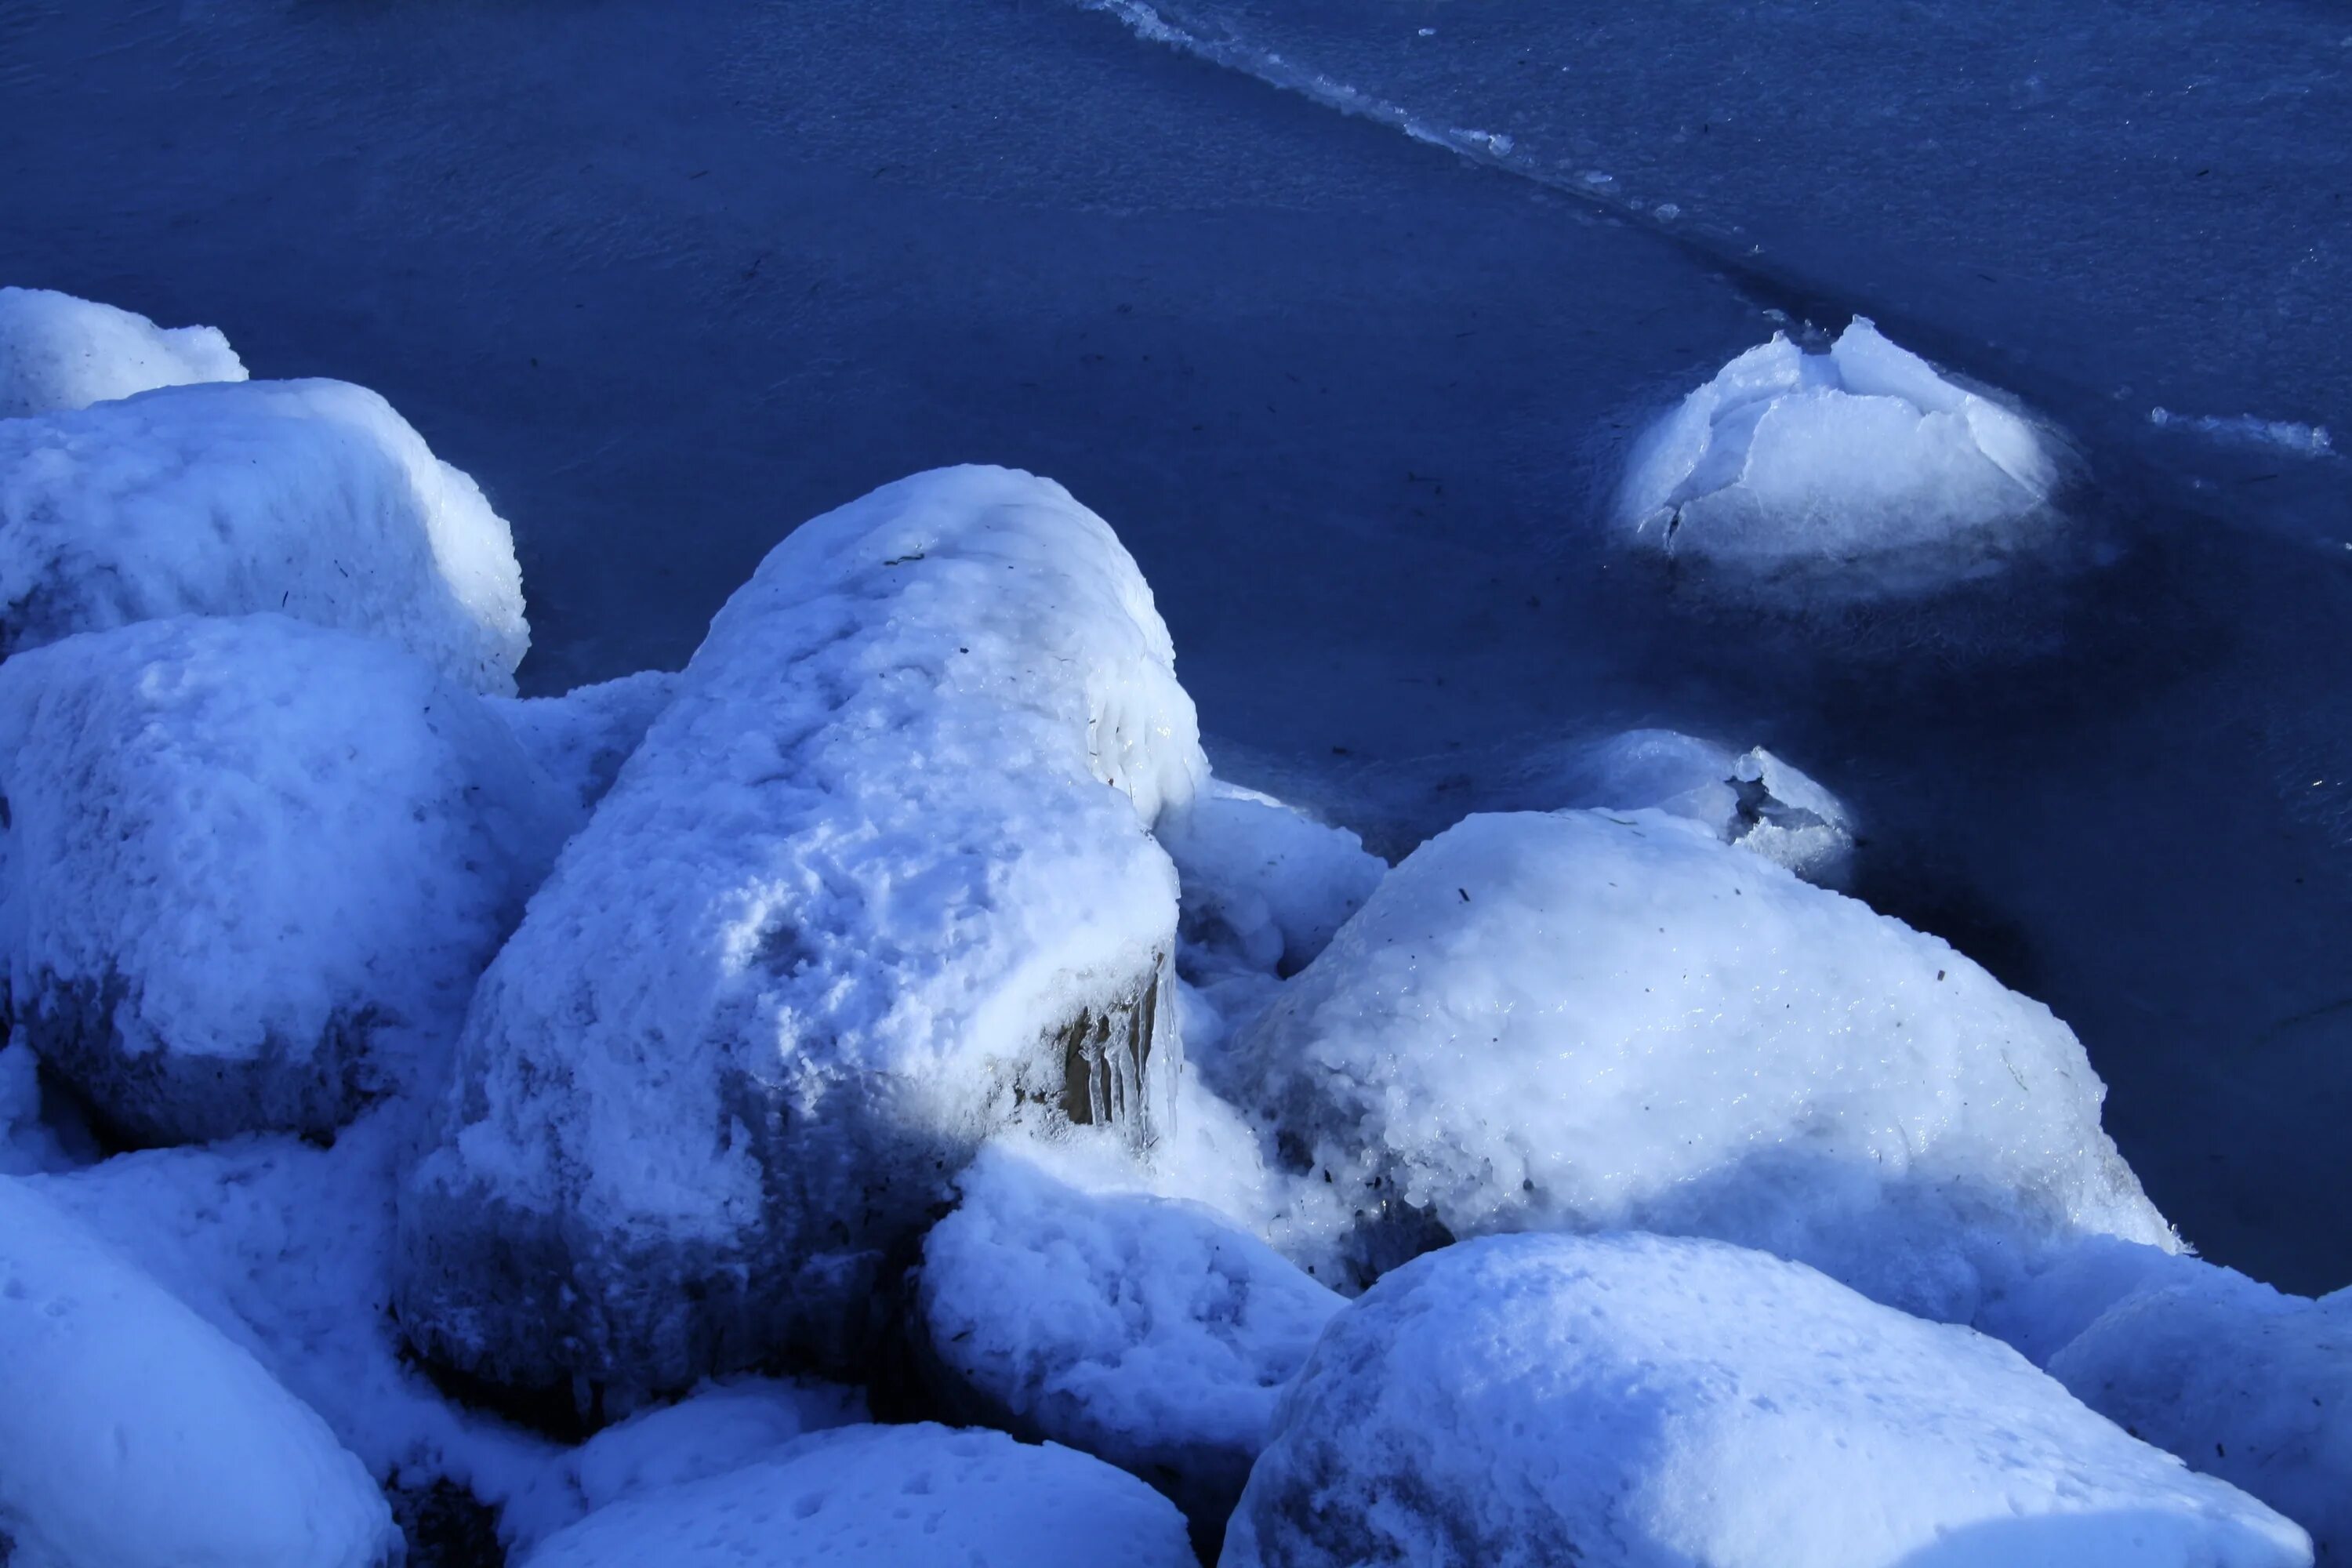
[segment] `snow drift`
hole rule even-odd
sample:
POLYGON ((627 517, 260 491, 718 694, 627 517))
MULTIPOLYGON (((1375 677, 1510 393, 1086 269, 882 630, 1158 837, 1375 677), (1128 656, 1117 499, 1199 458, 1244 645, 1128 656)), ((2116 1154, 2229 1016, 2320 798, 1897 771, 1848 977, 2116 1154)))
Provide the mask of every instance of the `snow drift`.
POLYGON ((482 981, 462 1037, 443 1126, 404 1202, 398 1308, 412 1342, 436 1362, 607 1417, 664 1392, 791 1352, 835 1366, 859 1357, 886 1259, 910 1251, 956 1173, 989 1131, 1018 1120, 1116 1124, 1144 1142, 1164 1113, 1180 1052, 1166 990, 1177 919, 1177 878, 1148 829, 1205 776, 1192 713, 1147 586, 1108 526, 1050 482, 1001 469, 959 468, 904 479, 794 531, 719 615, 670 702, 482 981))
POLYGON ((1969 1321, 1987 1282, 2069 1238, 2093 1233, 2176 1245, 2098 1123, 2104 1090, 2074 1037, 2042 1005, 2010 993, 1955 950, 1664 812, 1475 816, 1423 845, 1393 871, 1327 950, 1229 1049, 1228 1097, 1269 1117, 1294 1160, 1340 1189, 1357 1216, 1339 1249, 1358 1280, 1445 1240, 1504 1229, 1625 1227, 1721 1237, 1807 1261, 1875 1298, 1945 1321, 1969 1321))
POLYGON ((478 698, 447 684, 423 662, 373 640, 267 616, 143 622, 60 641, 0 663, 0 984, 8 1018, 119 1133, 139 1142, 196 1142, 271 1128, 324 1136, 386 1091, 429 1078, 463 1016, 473 984, 579 816, 478 698))
POLYGON ((247 372, 219 330, 208 326, 163 330, 142 315, 57 292, 0 287, 0 419, 75 410, 161 387, 208 382, 243 382, 247 372))
POLYGON ((75 412, 0 422, 0 658, 76 633, 184 614, 226 616, 268 611, 380 637, 423 658, 457 686, 506 695, 529 641, 511 532, 467 476, 436 459, 419 436, 376 394, 338 382, 307 381, 174 386, 75 412))
POLYGON ((1709 581, 1743 591, 1845 602, 1922 594, 1995 574, 2054 531, 2050 501, 2060 470, 2051 442, 2022 416, 1953 384, 1857 317, 1826 353, 1806 353, 1782 335, 1739 356, 1687 397, 1635 447, 1617 502, 1619 523, 1636 545, 1706 572, 1709 581))

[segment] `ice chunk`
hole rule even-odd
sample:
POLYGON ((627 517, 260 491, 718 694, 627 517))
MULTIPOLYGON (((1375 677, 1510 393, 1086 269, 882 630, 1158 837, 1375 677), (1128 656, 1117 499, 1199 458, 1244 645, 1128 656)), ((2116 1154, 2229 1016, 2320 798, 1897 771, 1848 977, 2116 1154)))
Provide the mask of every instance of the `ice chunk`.
POLYGON ((402 1544, 384 1500, 358 1460, 340 1446, 323 1423, 255 1362, 19 1178, 0 1176, 0 1556, 24 1568, 132 1568, 145 1564, 205 1564, 230 1568, 366 1568, 400 1562, 402 1544))
POLYGON ((583 809, 592 808, 610 788, 619 771, 676 692, 679 678, 674 671, 646 671, 575 689, 559 697, 490 700, 492 709, 504 718, 524 748, 545 771, 573 792, 583 809))
POLYGON ((2038 545, 2055 527, 2049 502, 2060 472, 2052 445, 2030 422, 1982 395, 1959 388, 1857 317, 1826 353, 1807 353, 1781 336, 1735 359, 1637 445, 1618 500, 1619 521, 1638 545, 1706 570, 1711 580, 1737 589, 1844 602, 1918 594, 2000 572, 2010 558, 2038 545))
POLYGON ((1379 1563, 1578 1563, 1591 1568, 1700 1563, 1721 1568, 2078 1568, 2085 1563, 2212 1568, 2310 1563, 2305 1532, 2252 1500, 2126 1436, 1996 1340, 1893 1312, 1801 1266, 1712 1242, 1627 1236, 1496 1237, 1453 1247, 1400 1269, 1333 1321, 1289 1394, 1231 1525, 1224 1568, 1339 1568, 1379 1563))
POLYGON ((137 1142, 194 1142, 268 1128, 324 1135, 379 1095, 431 1075, 461 1022, 472 986, 580 814, 480 701, 394 647, 268 615, 142 622, 53 644, 0 663, 0 953, 9 1013, 28 1041, 122 1135, 137 1142))
POLYGON ((851 1426, 803 1438, 773 1458, 699 1481, 657 1489, 598 1511, 551 1539, 525 1561, 530 1568, 894 1568, 935 1563, 968 1568, 1195 1568, 1181 1519, 1171 1505, 1130 1476, 1065 1447, 1020 1444, 1003 1434, 922 1425, 851 1426))
POLYGON ((1653 806, 1699 822, 1723 841, 1763 856, 1818 885, 1842 887, 1850 868, 1854 842, 1853 820, 1842 802, 1816 782, 1760 746, 1738 754, 1728 747, 1668 729, 1639 729, 1568 747, 1520 768, 1513 799, 1534 808, 1604 807, 1622 811, 1653 806))
POLYGON ((438 1145, 422 1161, 404 1211, 399 1314, 415 1344, 444 1364, 602 1416, 789 1351, 839 1367, 860 1360, 886 1258, 912 1249, 956 1173, 989 1131, 1021 1119, 1114 1124, 1148 1142, 1181 1057, 1166 993, 1177 918, 1176 874, 1148 829, 1204 776, 1192 710, 1147 585, 1108 527, 1051 482, 1000 469, 961 468, 893 484, 792 532, 719 614, 673 698, 482 981, 467 1022, 438 1145))
POLYGON ((1191 943, 1216 946, 1266 973, 1294 973, 1321 951, 1342 922, 1362 905, 1387 869, 1386 863, 1365 850, 1357 834, 1324 824, 1271 796, 1213 779, 1186 809, 1161 824, 1159 835, 1179 870, 1182 891, 1184 939, 1191 943))
POLYGON ((1720 843, 1698 825, 1655 811, 1475 816, 1416 850, 1229 1054, 1230 1096, 1269 1115, 1293 1157, 1349 1193, 1359 1220, 1343 1250, 1360 1279, 1445 1238, 1512 1229, 1627 1227, 1719 1237, 1810 1262, 1872 1296, 1941 1320, 1969 1321, 1987 1282, 2048 1247, 2087 1233, 2177 1246, 2098 1123, 2104 1090, 2073 1034, 2040 1005, 2011 993, 1945 943, 1720 843))
POLYGON ((421 437, 376 394, 332 381, 177 386, 75 412, 0 423, 0 657, 82 632, 181 614, 223 616, 270 611, 380 637, 417 654, 459 687, 506 695, 528 644, 520 574, 509 529, 466 475, 435 458, 421 437))
POLYGON ((961 1415, 1067 1445, 1129 1469, 1171 1496, 1209 1540, 1220 1531, 1266 1435, 1276 1400, 1342 1300, 1213 1209, 1135 1192, 1088 1192, 1071 1184, 1012 1146, 989 1148, 961 1177, 961 1205, 928 1237, 919 1296, 923 1338, 961 1415))
POLYGON ((243 382, 247 373, 222 333, 214 327, 162 329, 142 315, 58 292, 0 287, 0 419, 72 410, 162 387, 207 382, 243 382))
POLYGON ((2143 1439, 2175 1452, 2196 1468, 2230 1480, 2304 1525, 2315 1538, 2322 1562, 2344 1561, 2352 1552, 2352 1290, 2316 1300, 2285 1295, 2228 1269, 2200 1264, 2169 1271, 2171 1278, 2126 1296, 2048 1361, 2049 1371, 2084 1402, 2143 1439))

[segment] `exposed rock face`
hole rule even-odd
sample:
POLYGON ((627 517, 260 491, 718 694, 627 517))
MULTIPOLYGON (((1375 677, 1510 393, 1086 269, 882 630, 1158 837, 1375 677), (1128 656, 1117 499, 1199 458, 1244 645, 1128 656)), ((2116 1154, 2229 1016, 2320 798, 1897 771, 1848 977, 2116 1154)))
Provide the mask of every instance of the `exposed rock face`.
POLYGON ((1001 469, 954 469, 901 481, 796 531, 720 614, 665 710, 477 993, 438 1135, 404 1196, 397 1310, 414 1345, 445 1368, 601 1420, 708 1376, 783 1359, 837 1367, 860 1360, 877 1329, 877 1293, 906 1262, 982 1138, 1014 1121, 1116 1123, 1139 1145, 1155 1136, 1181 1058, 1170 997, 1178 883, 1149 828, 1205 777, 1191 703, 1174 679, 1172 649, 1139 574, 1107 526, 1051 483, 1001 469))

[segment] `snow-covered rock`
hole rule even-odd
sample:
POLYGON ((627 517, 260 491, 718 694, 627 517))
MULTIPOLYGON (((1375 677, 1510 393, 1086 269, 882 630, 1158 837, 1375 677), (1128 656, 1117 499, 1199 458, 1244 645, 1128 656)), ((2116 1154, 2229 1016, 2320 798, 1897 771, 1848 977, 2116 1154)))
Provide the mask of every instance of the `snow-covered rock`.
POLYGON ((76 409, 161 387, 208 382, 243 382, 247 372, 219 330, 206 326, 163 330, 142 315, 53 291, 0 287, 0 420, 76 409))
POLYGON ((1087 1192, 1013 1146, 991 1146, 962 1175, 961 1205, 929 1235, 918 1298, 922 1340, 960 1415, 1064 1444, 1116 1464, 1160 1488, 1211 1537, 1221 1529, 1268 1433, 1276 1400, 1343 1300, 1213 1209, 1138 1192, 1087 1192))
POLYGON ((1340 1250, 1360 1279, 1445 1239, 1502 1230, 1633 1228, 1721 1237, 1810 1262, 1874 1297, 1945 1321, 1969 1321, 1987 1286, 2048 1248, 2086 1234, 2177 1246, 2098 1122, 2104 1089, 2073 1034, 2041 1005, 2011 993, 1949 946, 1733 847, 1686 819, 1647 811, 1475 816, 1425 844, 1389 875, 1365 908, 1226 1054, 1227 1095, 1270 1118, 1285 1149, 1349 1196, 1358 1219, 1340 1250))
POLYGON ((486 694, 509 694, 529 639, 511 534, 468 477, 435 458, 419 436, 376 394, 338 382, 303 381, 176 386, 73 412, 0 422, 0 657, 79 633, 181 614, 226 616, 268 611, 377 637, 417 654, 457 685, 486 694))
POLYGON ((1817 885, 1843 886, 1855 847, 1853 818, 1842 802, 1814 780, 1760 746, 1739 754, 1724 745, 1669 729, 1632 730, 1541 754, 1520 767, 1517 777, 1503 792, 1513 805, 1533 809, 1605 808, 1621 811, 1654 807, 1702 823, 1721 840, 1763 856, 1817 885))
POLYGON ((2049 439, 2021 416, 1954 384, 1858 317, 1825 353, 1807 353, 1782 335, 1738 357, 1667 416, 1636 446, 1617 502, 1621 525, 1636 545, 1707 570, 1712 580, 1735 588, 1844 602, 1922 593, 1998 573, 2010 559, 2042 543, 2055 527, 2050 503, 2060 468, 2049 439))
POLYGON ((573 1453, 572 1468, 588 1512, 634 1495, 721 1474, 769 1455, 810 1433, 860 1423, 866 1418, 863 1395, 845 1385, 744 1376, 716 1383, 671 1405, 648 1410, 595 1435, 573 1453))
POLYGON ((709 1479, 653 1490, 600 1510, 552 1538, 524 1561, 531 1568, 908 1568, 919 1563, 963 1568, 1194 1568, 1182 1520, 1171 1505, 1132 1477, 1066 1447, 1021 1444, 998 1432, 953 1430, 927 1425, 848 1427, 804 1437, 775 1457, 709 1479))
POLYGON ((547 773, 573 793, 583 810, 592 809, 610 788, 622 767, 674 695, 680 677, 675 672, 650 670, 577 689, 558 697, 489 699, 490 706, 505 720, 523 747, 547 773))
POLYGON ((1148 829, 1205 776, 1193 717, 1147 586, 1108 526, 1051 482, 1000 469, 958 468, 905 479, 807 524, 784 540, 719 614, 665 710, 482 981, 467 1022, 438 1145, 422 1160, 404 1208, 399 1313, 415 1344, 439 1363, 611 1417, 656 1395, 789 1352, 836 1366, 858 1360, 887 1260, 905 1262, 968 1157, 992 1131, 1020 1120, 1116 1124, 1148 1142, 1181 1058, 1166 995, 1177 918, 1177 876, 1148 829))
POLYGON ((1366 851, 1357 834, 1327 825, 1271 796, 1213 778, 1184 810, 1172 814, 1157 832, 1180 873, 1183 910, 1182 931, 1186 942, 1226 950, 1239 961, 1265 973, 1293 974, 1320 952, 1341 924, 1361 906, 1388 868, 1385 862, 1366 851))
POLYGON ((1224 1568, 1348 1568, 1363 1563, 1682 1568, 2250 1568, 2310 1563, 2305 1533, 2252 1499, 2125 1435, 2000 1342, 1964 1329, 1924 1322, 1868 1301, 1807 1268, 1716 1243, 1622 1235, 1498 1237, 1447 1249, 1398 1270, 1332 1321, 1285 1403, 1227 1535, 1224 1568))
POLYGON ((2050 1359, 2047 1370, 2084 1403, 2140 1437, 2179 1455, 2196 1468, 2229 1480, 2298 1521, 2315 1536, 2321 1563, 2352 1562, 2352 1289, 2315 1300, 2284 1294, 2226 1268, 2197 1264, 2194 1274, 2174 1269, 2172 1281, 2125 1296, 2050 1359))
POLYGON ((263 616, 142 621, 18 654, 0 671, 0 970, 8 1014, 28 1041, 121 1134, 139 1142, 198 1142, 265 1128, 325 1134, 384 1091, 430 1077, 461 1021, 473 985, 580 813, 480 701, 396 647, 269 614, 263 616))
POLYGON ((402 1544, 383 1495, 321 1421, 253 1360, 20 1179, 0 1176, 0 1558, 19 1568, 366 1568, 400 1561, 402 1544))

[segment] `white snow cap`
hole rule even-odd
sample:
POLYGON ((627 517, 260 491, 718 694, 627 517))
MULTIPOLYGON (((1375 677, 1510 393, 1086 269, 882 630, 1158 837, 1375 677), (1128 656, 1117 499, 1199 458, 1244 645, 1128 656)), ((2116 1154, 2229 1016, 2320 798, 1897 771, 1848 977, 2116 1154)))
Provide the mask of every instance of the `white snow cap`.
POLYGON ((1136 1191, 1087 1192, 1015 1145, 987 1148, 961 1179, 961 1203, 927 1238, 919 1295, 925 1342, 961 1395, 981 1401, 971 1415, 1081 1449, 1156 1482, 1190 1513, 1220 1527, 1266 1436, 1276 1400, 1343 1300, 1212 1208, 1136 1191))
POLYGON ((2312 1561, 2302 1530, 2224 1483, 2196 1474, 2091 1413, 2006 1346, 1967 1330, 1919 1321, 1864 1300, 1809 1268, 1719 1244, 1641 1236, 1517 1236, 1463 1244, 1399 1269, 1332 1321, 1286 1401, 1228 1533, 1223 1568, 1353 1568, 1354 1564, 1574 1563, 1595 1568, 2288 1568, 2312 1561))
POLYGON ((580 815, 480 701, 394 647, 276 616, 142 622, 51 644, 0 665, 0 983, 29 1041, 122 1132, 141 1142, 199 1141, 268 1128, 326 1134, 376 1096, 430 1076, 462 1019, 472 986, 580 815))
POLYGON ((1205 776, 1192 704, 1174 679, 1172 648, 1140 574, 1108 527, 1050 481, 999 468, 939 470, 888 486, 792 532, 719 614, 675 695, 482 981, 465 1030, 441 1144, 420 1163, 404 1226, 404 1323, 429 1352, 506 1382, 605 1391, 609 1412, 803 1342, 821 1358, 851 1353, 885 1252, 916 1238, 956 1172, 991 1131, 1024 1116, 1116 1121, 1144 1136, 1165 1108, 1181 1051, 1163 994, 1177 919, 1176 874, 1148 829, 1205 776), (680 1283, 709 1280, 690 1307, 680 1283))
POLYGON ((72 410, 162 387, 207 382, 243 382, 248 374, 223 334, 215 328, 202 326, 162 330, 145 316, 54 291, 0 287, 0 419, 72 410))
POLYGON ((2025 418, 1942 377, 1927 362, 1890 342, 1867 320, 1857 317, 1826 353, 1807 353, 1781 335, 1730 362, 1636 446, 1618 500, 1619 522, 1639 546, 1708 568, 1724 585, 1842 602, 1918 594, 1990 574, 2049 532, 2059 465, 2048 440, 2025 418))
POLYGON ((1529 1228, 1635 1228, 1718 1237, 1809 1261, 1873 1296, 1937 1318, 1968 1321, 1989 1277, 2058 1241, 2089 1232, 2176 1246, 2098 1122, 2104 1089, 2073 1034, 2041 1005, 2010 992, 1947 944, 1720 842, 1698 825, 1658 812, 1477 815, 1426 843, 1390 874, 1363 910, 1230 1051, 1231 1098, 1272 1117, 1284 1141, 1351 1194, 1360 1224, 1345 1248, 1360 1278, 1444 1237, 1529 1228))
POLYGON ((478 692, 507 695, 530 641, 510 531, 468 477, 435 458, 422 438, 378 395, 340 382, 306 381, 177 386, 74 412, 0 423, 0 657, 80 632, 183 614, 223 616, 268 611, 380 637, 421 657, 456 684, 478 692))
POLYGON ((845 1427, 805 1437, 773 1458, 708 1479, 656 1489, 603 1510, 551 1539, 526 1560, 526 1568, 889 1568, 928 1564, 976 1568, 1195 1568, 1183 1522, 1174 1507, 1132 1477, 1065 1447, 1020 1444, 999 1432, 954 1430, 926 1425, 845 1427))
POLYGON ((232 1343, 18 1178, 0 1176, 0 1542, 12 1542, 17 1568, 369 1568, 400 1560, 402 1544, 384 1500, 358 1459, 340 1447, 322 1421, 232 1343))
POLYGON ((1234 957, 1266 973, 1294 973, 1320 952, 1341 924, 1360 908, 1388 868, 1385 862, 1366 851, 1355 832, 1324 824, 1270 795, 1213 778, 1182 812, 1171 813, 1157 831, 1180 872, 1186 942, 1229 948, 1234 957))

